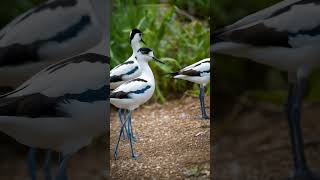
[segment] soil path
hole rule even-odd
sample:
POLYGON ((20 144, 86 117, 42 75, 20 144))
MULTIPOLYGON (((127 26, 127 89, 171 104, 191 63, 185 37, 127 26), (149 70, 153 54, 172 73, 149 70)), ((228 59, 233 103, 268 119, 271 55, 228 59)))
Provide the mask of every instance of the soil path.
MULTIPOLYGON (((185 97, 178 100, 171 101, 162 105, 158 104, 147 105, 143 106, 133 113, 132 125, 137 141, 134 146, 134 149, 139 156, 136 160, 131 160, 129 152, 129 140, 121 141, 119 148, 119 159, 114 161, 113 152, 119 132, 120 124, 115 111, 112 111, 111 120, 111 131, 110 135, 111 141, 110 147, 111 165, 111 176, 115 179, 205 179, 209 179, 210 173, 210 121, 200 119, 200 112, 198 99, 194 97, 185 97)), ((207 110, 209 114, 209 96, 206 99, 207 110)))
MULTIPOLYGON (((244 179, 249 180, 263 180, 286 179, 293 173, 293 162, 291 154, 291 148, 288 130, 287 120, 283 111, 283 107, 269 104, 253 104, 248 106, 240 108, 242 112, 236 113, 229 113, 233 116, 220 121, 217 125, 217 131, 218 135, 216 143, 212 148, 214 148, 215 160, 214 170, 216 179, 223 180, 240 180, 244 179)), ((320 105, 304 105, 301 124, 302 123, 307 160, 311 169, 316 172, 320 173, 320 142, 319 138, 320 132, 320 126, 319 122, 320 112, 320 105)))
MULTIPOLYGON (((101 137, 98 142, 97 140, 96 143, 82 149, 78 152, 74 154, 68 162, 68 167, 67 172, 69 180, 106 180, 108 173, 106 165, 106 154, 105 143, 101 137)), ((26 156, 28 149, 22 145, 16 143, 12 140, 11 144, 2 144, 1 148, 0 169, 0 180, 31 180, 27 173, 27 169, 26 156)), ((36 156, 37 160, 37 179, 41 180, 45 179, 44 176, 43 170, 44 154, 44 150, 37 150, 36 156)), ((52 167, 52 176, 54 180, 57 172, 58 167, 59 153, 53 153, 52 162, 51 169, 52 167)))

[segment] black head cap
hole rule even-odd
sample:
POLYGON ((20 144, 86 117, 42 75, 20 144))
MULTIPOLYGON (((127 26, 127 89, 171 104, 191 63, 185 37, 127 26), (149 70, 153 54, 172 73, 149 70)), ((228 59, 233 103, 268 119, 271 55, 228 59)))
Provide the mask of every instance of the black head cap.
POLYGON ((135 34, 139 33, 143 33, 138 29, 132 29, 130 36, 130 42, 131 42, 135 35, 135 34))
POLYGON ((141 48, 137 51, 140 52, 142 53, 140 54, 149 54, 149 52, 153 51, 149 48, 141 48))

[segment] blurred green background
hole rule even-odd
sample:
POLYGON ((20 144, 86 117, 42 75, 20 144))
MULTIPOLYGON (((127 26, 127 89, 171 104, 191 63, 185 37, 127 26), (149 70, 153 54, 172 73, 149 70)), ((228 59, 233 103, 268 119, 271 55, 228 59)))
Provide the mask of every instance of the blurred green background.
POLYGON ((23 13, 29 9, 45 1, 46 0, 4 0, 0 2, 0 29, 12 20, 17 16, 23 13))
MULTIPOLYGON (((198 94, 198 86, 192 83, 182 80, 174 80, 163 74, 176 71, 186 66, 205 58, 209 57, 210 36, 209 17, 209 0, 198 0, 194 1, 174 0, 163 1, 149 0, 130 1, 126 0, 113 1, 111 24, 112 22, 111 35, 111 67, 115 67, 118 64, 123 62, 132 55, 132 51, 129 42, 129 34, 132 28, 139 28, 143 33, 143 38, 146 43, 144 46, 148 47, 154 50, 156 56, 162 60, 167 64, 163 65, 151 62, 150 64, 156 79, 156 89, 153 101, 164 102, 168 99, 183 95, 186 91, 190 94, 198 94)), ((209 93, 209 89, 206 91, 209 93)))
MULTIPOLYGON (((214 104, 220 104, 216 107, 215 111, 218 116, 229 112, 230 108, 225 107, 232 107, 239 97, 244 96, 255 102, 270 102, 281 107, 286 102, 287 96, 287 74, 267 66, 258 64, 249 60, 220 55, 212 54, 215 60, 215 85, 213 91, 215 99, 214 104)), ((226 0, 214 0, 212 7, 212 19, 210 22, 212 32, 213 31, 235 22, 248 15, 280 2, 282 0, 244 0, 240 1, 226 0)), ((306 102, 316 102, 320 101, 320 87, 319 70, 311 75, 306 98, 306 102)))

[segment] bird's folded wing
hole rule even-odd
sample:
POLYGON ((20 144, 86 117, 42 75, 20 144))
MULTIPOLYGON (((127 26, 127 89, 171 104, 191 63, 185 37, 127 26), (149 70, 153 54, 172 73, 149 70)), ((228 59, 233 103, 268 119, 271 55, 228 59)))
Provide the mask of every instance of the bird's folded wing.
MULTIPOLYGON (((66 1, 57 1, 47 2, 36 7, 15 18, 11 23, 4 27, 0 33, 0 55, 9 51, 14 54, 12 51, 17 52, 16 57, 20 54, 24 54, 24 56, 30 56, 30 58, 26 57, 24 61, 36 61, 31 54, 33 54, 35 50, 45 47, 50 47, 47 43, 56 43, 55 47, 65 48, 67 46, 72 46, 77 47, 80 52, 89 48, 95 45, 94 42, 99 42, 100 38, 101 38, 100 27, 96 24, 91 12, 83 8, 75 7, 79 1, 73 0, 66 1), (64 44, 61 42, 67 42, 70 44, 64 44), (71 39, 78 39, 75 41, 71 41, 71 39), (88 41, 88 37, 90 37, 90 41, 88 41), (84 34, 81 36, 78 34, 84 34)), ((24 63, 16 61, 23 61, 23 58, 12 58, 10 59, 6 58, 5 60, 10 62, 1 62, 1 64, 13 64, 24 63)), ((52 50, 57 50, 57 48, 52 50)))
POLYGON ((41 71, 35 75, 25 82, 14 91, 7 94, 6 97, 15 97, 33 94, 37 93, 41 93, 47 96, 54 97, 61 96, 65 94, 80 93, 87 91, 89 89, 94 90, 98 89, 107 84, 108 80, 108 68, 109 58, 105 56, 90 53, 81 55, 61 61, 46 68, 41 71))
POLYGON ((151 85, 146 80, 138 78, 131 80, 119 86, 118 88, 111 92, 110 97, 110 98, 123 99, 129 98, 133 95, 137 95, 142 94, 146 91, 151 88, 151 85))
POLYGON ((234 29, 221 33, 215 37, 218 40, 215 42, 225 41, 230 42, 234 42, 252 45, 257 46, 269 46, 292 47, 302 46, 308 41, 310 41, 310 38, 301 38, 298 36, 316 36, 320 34, 320 1, 315 1, 309 0, 307 1, 299 1, 281 9, 280 9, 270 16, 262 20, 259 20, 243 26, 238 27, 234 29), (313 19, 309 20, 311 16, 313 19))
POLYGON ((183 75, 187 75, 189 73, 194 74, 191 72, 197 73, 195 72, 210 71, 210 60, 211 59, 207 58, 205 59, 204 59, 198 62, 188 66, 184 68, 179 71, 179 74, 183 75))
MULTIPOLYGON (((258 19, 260 12, 249 16, 233 25, 229 26, 222 31, 213 32, 213 43, 222 41, 242 43, 257 46, 272 46, 291 47, 295 47, 297 44, 293 42, 288 42, 297 36, 302 35, 312 35, 313 36, 320 33, 319 29, 320 21, 320 1, 314 0, 291 0, 273 6, 262 11, 266 13, 258 19), (310 21, 310 16, 314 17, 312 21, 310 21)), ((303 39, 299 38, 300 45, 304 44, 303 39)))
POLYGON ((7 116, 26 117, 30 117, 34 118, 41 117, 64 117, 68 115, 58 109, 58 98, 51 98, 46 96, 39 93, 35 94, 29 95, 24 96, 8 98, 4 98, 0 99, 0 116, 7 116))
POLYGON ((302 1, 300 0, 284 0, 272 6, 259 11, 250 15, 246 16, 246 17, 239 20, 231 25, 224 27, 224 28, 213 31, 213 35, 217 35, 227 31, 239 28, 239 27, 247 25, 252 23, 255 22, 263 20, 271 16, 278 11, 291 5, 297 2, 302 1))
POLYGON ((67 28, 74 23, 80 20, 82 16, 90 13, 83 9, 79 8, 75 8, 77 1, 73 0, 68 1, 57 1, 47 2, 35 7, 20 15, 13 20, 2 29, 0 34, 4 33, 6 37, 5 39, 5 43, 13 43, 17 40, 26 43, 31 40, 39 39, 47 39, 51 36, 58 33, 58 32, 67 28), (38 29, 41 28, 41 30, 38 29))
POLYGON ((127 81, 135 78, 141 75, 141 69, 139 65, 136 61, 130 60, 129 60, 119 65, 112 69, 110 73, 110 82, 112 83, 116 82, 127 81))

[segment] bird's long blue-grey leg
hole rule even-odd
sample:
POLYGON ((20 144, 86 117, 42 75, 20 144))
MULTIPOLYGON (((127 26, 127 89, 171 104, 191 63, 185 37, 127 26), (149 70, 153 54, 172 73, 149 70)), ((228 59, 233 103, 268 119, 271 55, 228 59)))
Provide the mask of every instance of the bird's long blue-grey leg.
MULTIPOLYGON (((126 124, 124 123, 125 124, 124 127, 126 134, 127 132, 127 137, 131 137, 131 132, 130 127, 128 123, 128 121, 126 124)), ((127 113, 125 109, 123 109, 122 114, 123 114, 122 121, 124 122, 127 118, 127 113)))
POLYGON ((309 169, 306 162, 304 150, 304 146, 302 132, 301 124, 300 120, 301 116, 301 107, 304 90, 306 81, 305 79, 299 79, 296 83, 290 84, 288 95, 287 113, 289 125, 289 129, 290 133, 292 149, 294 164, 294 180, 295 178, 302 179, 309 179, 311 180, 316 179, 309 169))
MULTIPOLYGON (((133 142, 132 138, 129 138, 130 144, 131 153, 131 157, 134 159, 136 159, 136 156, 133 149, 132 140, 133 142)), ((132 112, 133 111, 129 110, 127 118, 128 122, 129 122, 131 118, 132 112)))
MULTIPOLYGON (((121 126, 123 124, 122 119, 122 109, 118 109, 118 113, 120 124, 121 126)), ((120 135, 123 136, 123 140, 125 140, 125 134, 124 133, 120 135)))
POLYGON ((129 118, 128 121, 128 126, 130 130, 129 131, 131 139, 132 137, 132 142, 136 142, 136 138, 133 133, 132 124, 132 120, 131 116, 127 117, 129 118))
MULTIPOLYGON (((125 119, 125 110, 123 109, 119 109, 118 112, 120 123, 122 127, 123 122, 125 119)), ((126 131, 128 137, 129 135, 129 131, 125 125, 125 131, 122 132, 121 136, 123 136, 123 140, 125 140, 126 139, 125 134, 126 131)))
POLYGON ((206 113, 204 100, 205 96, 205 87, 202 85, 200 85, 200 95, 199 93, 200 104, 202 116, 203 119, 209 119, 209 118, 206 113))
MULTIPOLYGON (((121 126, 120 132, 118 138, 116 146, 114 152, 114 158, 117 159, 118 157, 118 148, 121 136, 122 133, 125 126, 126 126, 127 120, 128 119, 126 119, 121 126)), ((129 135, 128 137, 129 141, 131 138, 129 135)))
MULTIPOLYGON (((126 126, 128 130, 129 135, 132 139, 131 128, 130 122, 131 124, 130 119, 128 119, 127 122, 126 126)), ((126 118, 127 119, 129 116, 126 117, 126 118)), ((129 110, 127 113, 128 115, 129 110)), ((125 109, 125 111, 126 111, 126 110, 125 109)))
POLYGON ((72 154, 68 154, 68 155, 63 156, 63 158, 59 166, 57 175, 56 180, 68 180, 67 173, 67 161, 70 159, 71 155, 72 154))
POLYGON ((52 180, 51 173, 51 157, 52 159, 51 154, 52 154, 51 150, 47 150, 46 152, 44 164, 44 170, 45 180, 52 180))
POLYGON ((35 148, 30 148, 27 156, 28 167, 28 171, 29 175, 32 180, 36 180, 36 161, 35 156, 36 152, 35 148))

